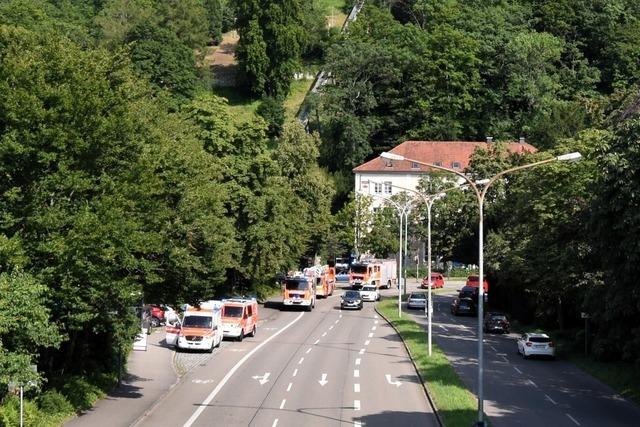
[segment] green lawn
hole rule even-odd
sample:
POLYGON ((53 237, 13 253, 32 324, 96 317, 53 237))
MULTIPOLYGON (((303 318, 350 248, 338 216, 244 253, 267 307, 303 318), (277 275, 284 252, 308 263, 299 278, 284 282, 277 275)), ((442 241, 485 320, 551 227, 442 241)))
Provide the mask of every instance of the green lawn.
POLYGON ((259 99, 252 97, 238 88, 226 87, 216 87, 211 90, 215 95, 226 98, 228 101, 228 112, 235 123, 242 123, 252 120, 255 116, 255 111, 259 103, 259 99))
POLYGON ((313 80, 308 80, 296 80, 292 82, 291 87, 291 92, 284 102, 285 111, 285 115, 287 120, 291 120, 295 118, 300 106, 304 100, 308 91, 313 83, 313 80))
POLYGON ((467 390, 439 346, 432 345, 432 356, 427 356, 427 338, 423 328, 409 317, 398 318, 396 298, 383 299, 376 308, 396 327, 405 343, 433 399, 444 424, 448 427, 468 427, 474 424, 477 412, 477 399, 467 390))
POLYGON ((326 15, 329 16, 333 13, 333 14, 337 14, 339 12, 346 12, 346 7, 347 3, 346 0, 319 0, 319 4, 324 10, 326 15))
POLYGON ((640 404, 640 370, 631 363, 617 362, 599 362, 583 356, 571 355, 568 359, 577 365, 581 369, 613 388, 620 396, 640 404))

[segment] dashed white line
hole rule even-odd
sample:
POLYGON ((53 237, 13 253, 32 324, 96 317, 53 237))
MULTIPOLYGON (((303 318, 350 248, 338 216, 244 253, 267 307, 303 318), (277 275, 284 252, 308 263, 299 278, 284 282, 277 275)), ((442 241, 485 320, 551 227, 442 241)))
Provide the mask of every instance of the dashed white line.
POLYGON ((360 421, 354 421, 353 427, 362 427, 362 425, 360 421))
POLYGON ((288 392, 291 390, 292 384, 293 383, 289 383, 289 384, 286 390, 288 392))
POLYGON ((549 396, 545 394, 545 398, 551 402, 552 404, 557 405, 557 403, 549 396))
POLYGON ((297 375, 298 371, 298 369, 295 369, 292 376, 295 377, 297 375))
POLYGON ((342 314, 341 315, 340 313, 339 318, 342 318, 342 314))
POLYGON ((516 367, 514 365, 514 369, 520 374, 522 374, 522 371, 516 367))
POLYGON ((379 322, 380 321, 376 320, 375 319, 374 324, 378 324, 379 322))
POLYGON ((278 423, 278 419, 276 418, 273 423, 272 426, 272 427, 276 427, 278 423))
POLYGON ((501 356, 504 360, 506 362, 508 362, 508 360, 507 356, 503 356, 505 355, 501 356))
POLYGON ((361 355, 365 353, 365 349, 363 347, 361 350, 360 348, 359 354, 361 354, 361 355))
POLYGON ((437 325, 446 332, 449 330, 445 327, 446 326, 441 325, 437 325))
POLYGON ((374 319, 378 319, 378 315, 376 315, 378 314, 374 315, 374 319))
POLYGON ((570 415, 571 414, 566 413, 567 417, 573 421, 576 425, 580 426, 581 424, 574 418, 570 415))
POLYGON ((495 352, 497 352, 497 350, 495 349, 496 348, 490 345, 489 347, 495 352))
POLYGON ((373 331, 374 331, 378 328, 375 326, 374 326, 370 329, 373 331))
POLYGON ((337 324, 339 321, 339 319, 338 319, 333 323, 337 324))
POLYGON ((369 333, 368 336, 370 338, 372 338, 374 334, 373 333, 369 333))
POLYGON ((314 344, 315 345, 316 345, 321 341, 319 339, 315 341, 314 344))
POLYGON ((327 334, 327 332, 324 332, 322 335, 322 337, 325 337, 327 334))
POLYGON ((354 400, 354 410, 358 411, 358 409, 359 411, 361 407, 360 405, 360 401, 358 400, 354 400))
POLYGON ((298 363, 298 364, 302 364, 304 360, 304 357, 301 357, 301 358, 298 363))
POLYGON ((335 325, 331 325, 329 328, 329 330, 332 330, 334 326, 335 325))
POLYGON ((286 401, 286 399, 283 399, 282 401, 279 409, 283 409, 285 405, 286 401))
POLYGON ((356 358, 355 363, 355 365, 360 365, 361 361, 361 358, 356 358))
POLYGON ((364 344, 366 346, 368 346, 370 344, 370 340, 366 340, 364 344))
POLYGON ((360 393, 360 384, 356 383, 354 385, 354 393, 360 393))
POLYGON ((359 370, 354 370, 353 372, 353 376, 356 378, 357 378, 361 375, 360 374, 359 370))
POLYGON ((307 349, 306 354, 309 354, 311 352, 312 348, 308 348, 310 349, 307 349))
POLYGON ((535 387, 536 389, 537 387, 537 386, 532 380, 528 380, 528 383, 535 387))

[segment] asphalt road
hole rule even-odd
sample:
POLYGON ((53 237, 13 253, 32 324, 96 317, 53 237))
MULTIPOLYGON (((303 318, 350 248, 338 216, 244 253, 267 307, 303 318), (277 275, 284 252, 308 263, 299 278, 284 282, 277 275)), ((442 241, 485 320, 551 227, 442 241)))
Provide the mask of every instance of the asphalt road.
MULTIPOLYGON (((491 424, 496 427, 521 426, 570 426, 640 426, 640 407, 620 397, 610 388, 566 361, 542 359, 524 359, 516 353, 516 334, 504 335, 484 334, 484 380, 485 412, 490 418, 491 424)), ((443 349, 468 388, 476 395, 477 377, 477 317, 459 317, 451 315, 449 306, 460 284, 446 286, 452 291, 447 295, 434 295, 433 341, 443 349)), ((414 311, 414 318, 426 325, 425 315, 414 311)))
POLYGON ((209 358, 203 359, 186 374, 182 381, 136 425, 143 426, 172 425, 193 426, 342 426, 437 425, 435 417, 404 347, 392 328, 376 315, 371 303, 361 311, 340 311, 338 291, 333 297, 318 301, 314 312, 263 310, 258 335, 240 342, 227 342, 209 358))

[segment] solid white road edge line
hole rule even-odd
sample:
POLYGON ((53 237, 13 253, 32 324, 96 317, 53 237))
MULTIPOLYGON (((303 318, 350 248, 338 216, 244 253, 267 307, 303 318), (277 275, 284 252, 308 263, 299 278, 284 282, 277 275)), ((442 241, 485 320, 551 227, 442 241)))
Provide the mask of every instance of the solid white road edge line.
POLYGON ((297 317, 278 331, 257 346, 243 357, 223 378, 220 382, 201 404, 183 426, 184 427, 190 427, 198 418, 201 414, 233 375, 252 355, 276 337, 294 324, 305 314, 302 311, 297 317))

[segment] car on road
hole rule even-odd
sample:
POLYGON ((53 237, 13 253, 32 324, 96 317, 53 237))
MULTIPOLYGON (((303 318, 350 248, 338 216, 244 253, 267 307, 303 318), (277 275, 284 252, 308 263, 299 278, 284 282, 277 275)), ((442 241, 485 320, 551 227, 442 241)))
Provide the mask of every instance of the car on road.
POLYGON ((543 356, 553 358, 555 358, 555 344, 547 334, 541 333, 524 333, 517 339, 517 352, 522 355, 525 359, 531 356, 543 356))
POLYGON ((380 295, 376 287, 377 286, 370 285, 366 285, 360 290, 360 294, 363 301, 377 301, 380 299, 380 295))
POLYGON ((506 315, 500 312, 489 312, 485 317, 483 327, 484 332, 492 332, 509 333, 509 322, 506 315))
POLYGON ((419 292, 413 292, 409 294, 407 301, 407 308, 409 309, 416 308, 420 308, 425 309, 427 301, 427 297, 425 293, 419 292))
MULTIPOLYGON (((477 275, 469 275, 467 278, 465 285, 467 287, 471 287, 478 288, 479 286, 479 276, 477 275)), ((489 285, 487 280, 486 277, 483 277, 483 284, 484 292, 488 292, 489 290, 489 285)))
POLYGON ((352 290, 348 290, 341 296, 341 309, 356 309, 361 310, 363 307, 363 301, 361 295, 359 291, 352 290))
MULTIPOLYGON (((431 273, 431 283, 432 289, 436 289, 445 287, 444 286, 444 276, 440 273, 431 273)), ((424 289, 428 289, 429 285, 429 276, 426 276, 426 277, 422 279, 420 287, 424 289)))
POLYGON ((465 314, 468 315, 477 315, 477 307, 474 301, 470 298, 463 297, 459 297, 454 299, 450 307, 451 313, 456 316, 465 314))

